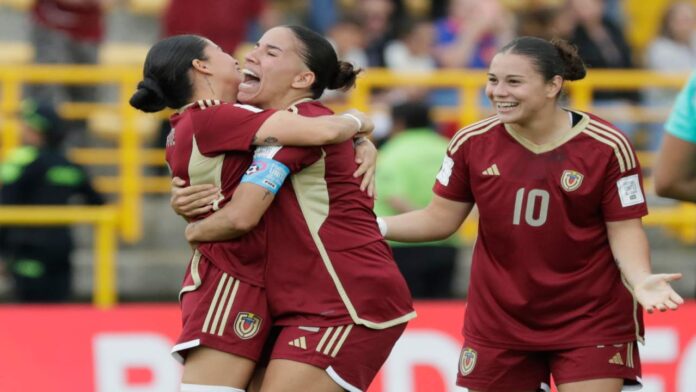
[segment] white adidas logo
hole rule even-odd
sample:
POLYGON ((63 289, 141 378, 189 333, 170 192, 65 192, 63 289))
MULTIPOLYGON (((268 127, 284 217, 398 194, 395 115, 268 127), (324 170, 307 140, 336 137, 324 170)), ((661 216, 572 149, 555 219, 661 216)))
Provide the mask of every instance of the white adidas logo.
POLYGON ((487 170, 482 171, 482 175, 487 175, 500 176, 500 172, 497 166, 497 164, 493 164, 493 165, 486 169, 487 170))
POLYGON ((291 346, 307 350, 306 339, 303 335, 302 337, 295 339, 289 342, 288 344, 291 346))
POLYGON ((616 353, 608 362, 611 364, 622 365, 624 365, 624 363, 620 353, 616 353))

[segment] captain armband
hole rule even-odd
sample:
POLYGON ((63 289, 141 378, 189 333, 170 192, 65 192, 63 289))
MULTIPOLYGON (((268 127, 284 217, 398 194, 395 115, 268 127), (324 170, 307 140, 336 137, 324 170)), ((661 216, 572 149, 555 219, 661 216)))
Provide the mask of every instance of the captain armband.
POLYGON ((255 157, 251 165, 247 170, 245 174, 242 178, 241 183, 250 183, 258 185, 275 195, 282 185, 285 179, 289 175, 290 171, 289 168, 280 162, 269 158, 259 157, 255 157))

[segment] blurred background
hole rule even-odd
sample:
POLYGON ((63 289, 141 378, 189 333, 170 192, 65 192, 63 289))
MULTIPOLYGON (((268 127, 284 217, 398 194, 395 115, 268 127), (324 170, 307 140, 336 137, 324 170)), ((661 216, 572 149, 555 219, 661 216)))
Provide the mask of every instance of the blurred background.
MULTIPOLYGON (((570 107, 594 112, 617 125, 633 140, 644 170, 650 215, 645 218, 656 272, 681 271, 685 277, 673 285, 682 296, 693 299, 696 294, 696 206, 655 197, 651 178, 652 160, 675 96, 696 66, 696 1, 640 0, 69 0, 0 0, 0 179, 0 312, 0 319, 48 323, 42 308, 21 306, 26 303, 63 302, 78 317, 94 318, 93 312, 109 308, 113 313, 96 313, 117 320, 123 304, 164 303, 147 314, 166 309, 162 323, 178 324, 175 301, 191 251, 182 234, 186 223, 169 209, 169 176, 163 159, 169 112, 149 116, 135 111, 127 102, 141 77, 143 61, 149 47, 163 36, 192 32, 210 38, 239 60, 267 28, 281 24, 302 24, 329 37, 341 58, 365 69, 352 92, 325 94, 321 99, 338 112, 353 107, 371 114, 377 126, 372 139, 381 148, 376 212, 387 215, 425 206, 449 137, 459 128, 493 113, 483 94, 486 69, 496 50, 516 36, 562 37, 575 44, 590 70, 587 79, 568 85, 565 99, 570 107), (40 160, 55 173, 44 183, 33 182, 29 167, 40 160), (36 145, 52 145, 52 154, 41 156, 36 145)), ((455 308, 459 325, 463 301, 436 302, 432 300, 465 299, 471 246, 476 236, 476 219, 472 216, 453 239, 411 248, 393 243, 394 252, 416 298, 426 300, 421 316, 446 303, 455 308)), ((665 380, 651 384, 654 391, 695 391, 696 383, 686 374, 696 371, 696 330, 656 341, 676 347, 674 356, 655 351, 670 366, 665 380)), ((159 379, 155 370, 136 370, 125 372, 128 383, 99 387, 93 376, 83 390, 128 390, 126 385, 139 385, 147 391, 170 390, 168 386, 145 387, 159 379)), ((398 385, 380 381, 374 390, 448 390, 453 383, 398 385)), ((675 321, 665 321, 667 328, 696 323, 696 310, 675 321)), ((0 358, 0 388, 7 379, 6 358, 0 358)), ((0 321, 0 341, 14 338, 4 324, 0 321)), ((414 379, 432 379, 413 373, 414 379)))

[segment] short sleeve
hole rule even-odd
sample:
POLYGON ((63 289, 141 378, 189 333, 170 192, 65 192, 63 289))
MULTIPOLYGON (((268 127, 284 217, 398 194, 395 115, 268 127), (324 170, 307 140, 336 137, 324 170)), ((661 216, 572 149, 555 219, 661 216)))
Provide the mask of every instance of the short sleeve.
POLYGON ((621 151, 612 154, 605 170, 604 187, 602 201, 602 211, 605 221, 616 221, 640 218, 644 216, 648 213, 643 186, 643 180, 640 166, 632 146, 629 145, 630 150, 625 153, 621 151), (633 155, 627 155, 628 152, 633 155))
POLYGON ((207 156, 216 155, 231 151, 249 151, 252 147, 253 140, 260 127, 276 110, 261 110, 252 106, 225 104, 204 109, 212 112, 207 117, 207 123, 196 124, 195 136, 200 152, 207 156))
POLYGON ((696 143, 696 121, 694 121, 696 114, 696 73, 693 73, 688 82, 682 89, 678 95, 669 117, 665 125, 666 131, 676 137, 692 143, 696 143))
POLYGON ((450 200, 461 202, 475 202, 471 187, 468 163, 468 144, 464 144, 455 150, 448 149, 447 154, 436 177, 435 185, 433 187, 433 192, 437 195, 450 200))
POLYGON ((320 147, 296 147, 274 146, 265 146, 256 148, 255 157, 259 156, 272 159, 282 163, 289 168, 291 173, 297 173, 315 162, 322 156, 322 151, 320 147))

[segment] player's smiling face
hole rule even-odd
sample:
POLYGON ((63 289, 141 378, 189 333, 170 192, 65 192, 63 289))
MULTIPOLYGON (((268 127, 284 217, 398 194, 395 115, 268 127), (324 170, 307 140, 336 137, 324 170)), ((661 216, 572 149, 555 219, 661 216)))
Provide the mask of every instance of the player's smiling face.
POLYGON ((241 82, 243 77, 239 63, 235 58, 225 52, 217 45, 209 40, 204 50, 206 59, 202 60, 207 68, 211 77, 217 79, 215 86, 222 86, 223 91, 219 91, 221 100, 229 101, 234 101, 238 91, 238 87, 241 82))
POLYGON ((290 29, 283 27, 275 27, 264 34, 251 52, 245 56, 246 62, 243 69, 244 80, 240 87, 238 98, 240 102, 251 104, 265 108, 273 108, 282 109, 291 102, 285 102, 290 90, 305 85, 297 83, 309 74, 314 75, 308 69, 300 56, 300 52, 303 48, 301 43, 290 29))
POLYGON ((510 53, 498 53, 493 59, 489 68, 486 89, 486 93, 500 119, 504 123, 515 123, 522 124, 530 122, 541 112, 550 105, 555 105, 557 95, 560 89, 560 84, 556 76, 552 81, 546 82, 542 74, 538 72, 533 63, 527 56, 510 53))

